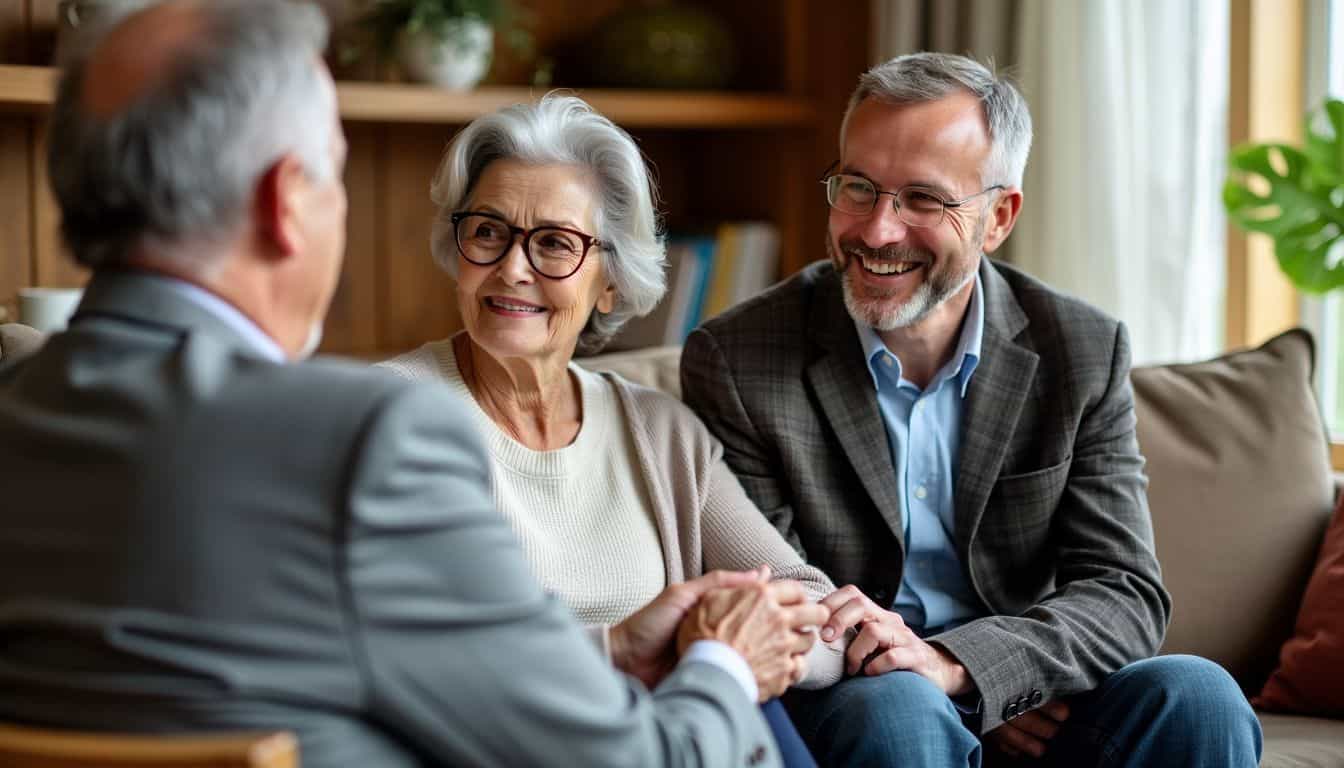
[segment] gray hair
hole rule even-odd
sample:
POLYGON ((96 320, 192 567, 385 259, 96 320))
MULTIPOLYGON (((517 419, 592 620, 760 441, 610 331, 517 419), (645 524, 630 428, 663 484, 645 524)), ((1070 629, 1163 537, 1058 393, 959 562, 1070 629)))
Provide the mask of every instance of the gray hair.
POLYGON ((979 99, 986 118, 992 147, 982 172, 982 184, 1002 184, 1021 187, 1032 140, 1032 123, 1027 103, 1017 88, 1007 79, 970 58, 946 53, 921 52, 901 56, 875 66, 860 77, 859 84, 851 97, 841 125, 840 139, 842 143, 852 113, 863 100, 870 97, 889 104, 923 103, 940 99, 960 89, 970 93, 979 99))
POLYGON ((76 260, 92 268, 116 262, 138 247, 159 250, 166 244, 217 238, 235 229, 244 220, 257 180, 283 155, 295 152, 309 175, 327 182, 337 173, 329 154, 333 133, 334 95, 320 87, 320 57, 327 44, 328 22, 318 7, 284 0, 210 0, 194 7, 202 25, 191 44, 174 53, 170 66, 123 110, 108 117, 88 113, 82 95, 93 45, 70 62, 60 82, 52 112, 50 149, 47 160, 52 187, 62 213, 61 231, 76 260))
POLYGON ((600 200, 596 215, 596 236, 606 244, 602 264, 605 276, 615 288, 615 306, 610 313, 593 312, 579 338, 578 352, 586 354, 600 350, 627 320, 650 312, 666 292, 666 255, 655 207, 656 192, 645 160, 630 135, 576 97, 552 92, 533 104, 517 104, 478 118, 456 135, 450 143, 433 183, 431 198, 438 207, 431 237, 431 249, 435 262, 455 277, 457 273, 456 243, 450 216, 466 204, 480 176, 494 160, 509 159, 535 165, 562 164, 579 166, 594 175, 600 200))

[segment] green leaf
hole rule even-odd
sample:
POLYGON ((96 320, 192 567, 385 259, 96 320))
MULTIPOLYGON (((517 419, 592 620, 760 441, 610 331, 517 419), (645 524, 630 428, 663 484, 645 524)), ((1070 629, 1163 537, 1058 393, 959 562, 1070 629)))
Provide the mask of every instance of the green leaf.
POLYGON ((1283 143, 1250 144, 1232 149, 1229 159, 1229 175, 1223 187, 1223 203, 1232 221, 1245 230, 1264 233, 1273 239, 1276 257, 1283 272, 1300 290, 1321 294, 1344 286, 1344 190, 1344 102, 1330 99, 1309 126, 1306 140, 1300 149, 1283 143))

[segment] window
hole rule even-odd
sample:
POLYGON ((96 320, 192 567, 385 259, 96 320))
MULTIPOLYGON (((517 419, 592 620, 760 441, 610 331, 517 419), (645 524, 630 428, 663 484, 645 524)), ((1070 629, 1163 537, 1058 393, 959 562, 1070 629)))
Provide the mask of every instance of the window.
MULTIPOLYGON (((1324 415, 1335 442, 1344 442, 1344 290, 1337 290, 1325 296, 1304 298, 1302 316, 1304 324, 1311 328, 1317 340, 1318 390, 1324 415)), ((1318 107, 1325 96, 1344 98, 1344 0, 1325 0, 1310 11, 1314 15, 1325 14, 1324 24, 1312 25, 1316 30, 1308 44, 1312 49, 1308 61, 1308 97, 1311 108, 1318 107)))

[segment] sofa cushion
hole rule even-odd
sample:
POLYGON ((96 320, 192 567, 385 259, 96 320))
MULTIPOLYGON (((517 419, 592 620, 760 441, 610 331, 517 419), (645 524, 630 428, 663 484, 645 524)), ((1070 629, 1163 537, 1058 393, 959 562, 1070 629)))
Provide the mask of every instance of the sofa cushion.
POLYGON ((1288 715, 1261 714, 1260 719, 1264 735, 1264 749, 1259 768, 1344 768, 1344 721, 1288 715))
POLYGON ((1164 581, 1173 596, 1173 617, 1162 652, 1200 654, 1225 666, 1248 692, 1257 692, 1277 661, 1279 648, 1289 634, 1332 507, 1333 481, 1325 433, 1312 386, 1313 344, 1306 331, 1293 330, 1276 337, 1257 349, 1238 351, 1201 363, 1135 368, 1131 377, 1135 390, 1139 441, 1150 479, 1149 498, 1164 581))
POLYGON ((1257 707, 1282 712, 1291 712, 1344 718, 1344 497, 1341 497, 1320 551, 1298 614, 1294 635, 1282 647, 1278 666, 1254 702, 1257 707))
POLYGON ((648 387, 661 390, 679 398, 681 393, 680 387, 679 366, 681 346, 662 346, 625 351, 577 359, 577 363, 588 369, 598 371, 611 371, 635 383, 648 387))
POLYGON ((40 347, 43 341, 43 334, 37 330, 25 325, 14 323, 0 324, 0 363, 8 358, 28 353, 40 347))

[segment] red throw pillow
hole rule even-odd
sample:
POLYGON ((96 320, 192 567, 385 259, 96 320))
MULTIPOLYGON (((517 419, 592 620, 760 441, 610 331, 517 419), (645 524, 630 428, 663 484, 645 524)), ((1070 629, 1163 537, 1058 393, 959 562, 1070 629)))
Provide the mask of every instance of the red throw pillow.
POLYGON ((1296 622, 1295 634, 1282 646, 1279 665, 1253 703, 1259 709, 1344 718, 1344 494, 1342 494, 1325 536, 1316 565, 1306 589, 1296 622))

